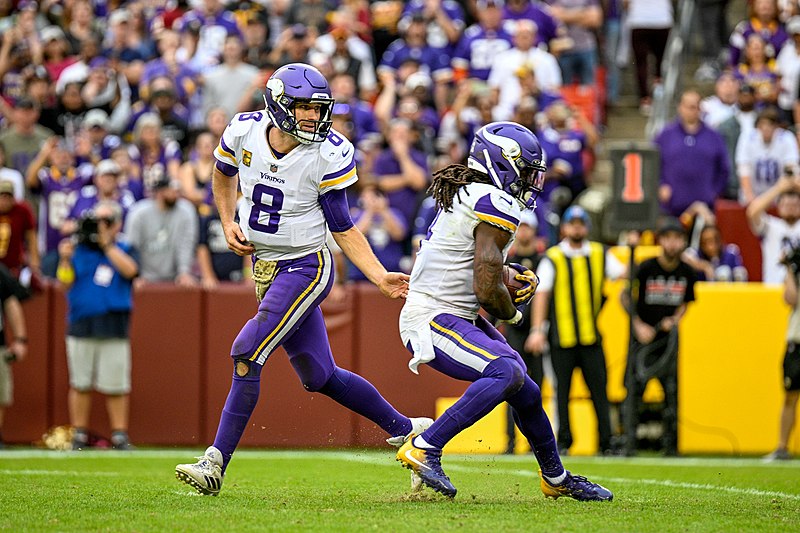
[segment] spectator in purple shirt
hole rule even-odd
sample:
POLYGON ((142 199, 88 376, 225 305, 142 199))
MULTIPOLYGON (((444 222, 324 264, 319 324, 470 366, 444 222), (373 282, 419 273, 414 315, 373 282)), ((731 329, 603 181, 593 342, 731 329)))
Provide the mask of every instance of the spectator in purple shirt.
MULTIPOLYGON (((369 242, 376 256, 385 267, 397 271, 401 270, 400 265, 404 255, 404 242, 408 233, 409 224, 403 213, 398 209, 390 205, 388 200, 375 184, 368 184, 363 187, 359 197, 358 206, 353 209, 353 221, 369 242)), ((350 264, 348 279, 356 281, 366 281, 367 279, 361 271, 350 264)))
POLYGON ((476 0, 476 6, 478 10, 478 23, 467 28, 453 53, 452 65, 456 82, 467 77, 485 81, 487 80, 496 56, 500 53, 512 47, 512 38, 502 27, 503 17, 502 2, 494 0, 476 0))
POLYGON ((535 23, 537 28, 536 45, 543 45, 552 52, 561 45, 553 40, 563 38, 566 32, 565 27, 552 14, 548 6, 542 2, 527 0, 507 0, 503 9, 503 18, 505 28, 510 34, 516 20, 529 20, 535 23))
POLYGON ((778 18, 777 0, 754 0, 749 10, 750 14, 749 18, 737 24, 730 36, 730 65, 734 67, 740 63, 749 36, 756 33, 761 35, 766 44, 766 50, 768 58, 775 58, 783 45, 788 39, 788 35, 778 18))
POLYGON ((729 282, 733 281, 744 282, 748 281, 748 273, 743 264, 743 260, 738 246, 734 244, 724 244, 718 227, 711 225, 707 225, 701 231, 699 238, 699 246, 687 248, 683 255, 682 259, 697 271, 697 281, 708 281, 729 282))
POLYGON ((220 0, 204 0, 199 6, 183 15, 176 23, 177 30, 181 32, 199 29, 199 38, 192 62, 204 70, 217 64, 221 56, 225 40, 228 35, 237 35, 241 38, 242 36, 232 12, 226 10, 220 0))
POLYGON ((460 39, 465 27, 464 11, 459 3, 453 0, 412 0, 406 4, 400 24, 403 25, 412 16, 420 14, 425 23, 427 44, 436 49, 444 49, 449 55, 460 39))
POLYGON ((661 151, 661 180, 659 190, 659 196, 663 209, 671 215, 678 217, 691 208, 695 211, 703 205, 707 210, 700 214, 705 218, 709 218, 716 199, 722 196, 727 184, 729 171, 728 157, 724 140, 721 135, 703 123, 700 117, 700 94, 695 90, 686 90, 681 96, 677 109, 678 119, 666 126, 654 141, 661 151))
POLYGON ((427 163, 425 154, 414 146, 414 138, 413 125, 409 121, 401 119, 394 119, 389 124, 386 134, 388 145, 377 157, 373 167, 373 173, 376 179, 378 189, 387 197, 390 207, 397 209, 402 215, 406 228, 412 227, 417 209, 419 193, 427 187, 428 183, 427 163))
POLYGON ((119 166, 112 160, 108 159, 100 162, 96 167, 92 183, 82 187, 76 200, 70 211, 68 216, 61 229, 61 234, 68 235, 77 231, 79 219, 96 206, 99 202, 104 200, 113 201, 120 205, 123 222, 129 210, 136 201, 132 193, 118 182, 122 173, 119 166))

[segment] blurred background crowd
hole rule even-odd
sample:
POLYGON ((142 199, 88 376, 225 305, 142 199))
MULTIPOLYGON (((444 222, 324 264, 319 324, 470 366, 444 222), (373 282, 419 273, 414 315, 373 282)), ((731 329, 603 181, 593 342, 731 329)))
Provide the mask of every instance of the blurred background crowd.
MULTIPOLYGON (((548 160, 548 178, 533 221, 541 250, 558 241, 559 215, 593 186, 609 118, 625 95, 621 73, 631 72, 635 114, 649 115, 662 87, 661 64, 676 16, 671 0, 413 0, 408 2, 353 0, 42 0, 0 0, 0 260, 27 285, 55 275, 59 242, 79 230, 81 219, 99 200, 114 199, 124 208, 124 232, 140 254, 140 280, 212 287, 220 281, 246 280, 249 262, 229 253, 209 190, 214 146, 233 114, 262 108, 266 80, 277 67, 292 62, 310 62, 328 78, 335 100, 334 127, 356 144, 360 182, 349 194, 354 217, 387 269, 409 271, 419 242, 436 213, 425 193, 433 171, 464 160, 475 129, 492 120, 515 120, 538 133, 548 160)), ((744 19, 731 28, 727 22, 728 0, 698 0, 697 82, 715 84, 710 95, 690 89, 677 96, 677 118, 654 137, 662 156, 659 196, 664 211, 691 226, 697 218, 713 228, 715 202, 723 197, 747 204, 785 177, 800 174, 795 123, 799 118, 800 20, 797 0, 751 0, 744 19)), ((690 258, 706 278, 747 280, 737 249, 725 246, 714 229, 695 236, 690 258)), ((362 274, 343 265, 338 280, 359 280, 362 274)))

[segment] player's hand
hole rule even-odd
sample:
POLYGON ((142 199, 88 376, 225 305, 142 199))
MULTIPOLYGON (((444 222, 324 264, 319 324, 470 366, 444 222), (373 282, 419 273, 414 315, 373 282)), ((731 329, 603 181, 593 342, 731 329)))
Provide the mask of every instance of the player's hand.
POLYGON ((514 277, 517 280, 527 284, 526 286, 517 290, 514 300, 515 305, 526 304, 532 299, 539 284, 539 277, 532 271, 517 263, 511 263, 507 265, 517 272, 514 277))
POLYGON ((393 299, 402 298, 406 298, 408 291, 408 285, 410 278, 407 274, 396 272, 387 272, 379 282, 377 285, 383 294, 388 297, 393 299))
POLYGON ((250 255, 255 252, 255 247, 245 239, 245 237, 241 229, 237 223, 232 221, 224 223, 223 228, 228 247, 231 250, 238 255, 243 256, 250 255))

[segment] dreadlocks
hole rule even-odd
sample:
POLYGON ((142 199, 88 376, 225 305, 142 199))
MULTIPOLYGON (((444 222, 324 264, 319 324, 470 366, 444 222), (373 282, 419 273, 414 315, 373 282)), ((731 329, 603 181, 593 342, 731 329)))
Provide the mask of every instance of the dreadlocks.
POLYGON ((459 196, 461 188, 470 183, 484 183, 491 184, 489 176, 483 173, 459 164, 452 164, 434 173, 432 183, 427 192, 433 197, 436 202, 437 206, 447 212, 452 210, 453 202, 454 198, 459 196))

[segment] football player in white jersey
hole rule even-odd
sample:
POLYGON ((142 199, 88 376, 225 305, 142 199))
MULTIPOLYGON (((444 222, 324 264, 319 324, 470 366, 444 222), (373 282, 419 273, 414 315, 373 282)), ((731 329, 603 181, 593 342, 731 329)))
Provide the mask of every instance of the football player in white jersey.
POLYGON ((462 397, 426 430, 407 440, 397 453, 397 460, 417 474, 425 485, 449 497, 458 492, 441 467, 441 450, 454 436, 480 419, 505 400, 513 407, 515 422, 531 445, 540 467, 541 489, 547 497, 567 496, 584 501, 608 501, 614 497, 609 490, 565 470, 561 462, 552 428, 542 406, 540 389, 527 374, 524 362, 494 327, 477 313, 480 307, 505 322, 516 324, 523 318, 518 306, 524 306, 533 297, 538 281, 534 273, 519 265, 509 265, 516 279, 526 284, 512 297, 504 283, 504 261, 515 234, 522 210, 534 208, 535 197, 542 189, 546 169, 539 141, 530 130, 514 122, 494 122, 477 130, 469 155, 468 166, 452 165, 436 173, 430 189, 439 209, 423 242, 411 275, 409 294, 400 316, 400 336, 413 357, 408 366, 415 372, 421 363, 457 379, 472 382, 462 397))
POLYGON ((275 350, 283 345, 306 390, 324 394, 377 424, 390 435, 389 443, 400 446, 411 432, 419 432, 433 422, 427 418, 410 419, 395 410, 367 380, 335 365, 319 305, 331 289, 334 267, 331 253, 326 246, 326 226, 347 257, 390 299, 407 296, 408 275, 386 271, 374 255, 368 243, 351 220, 344 189, 357 180, 353 144, 330 127, 333 101, 327 80, 314 67, 297 63, 278 68, 266 83, 266 110, 235 115, 225 130, 214 153, 217 161, 213 176, 213 192, 229 248, 240 255, 254 255, 253 275, 259 307, 257 314, 245 324, 233 344, 231 354, 234 364, 233 383, 221 416, 215 440, 196 464, 177 465, 176 476, 203 494, 217 495, 227 466, 258 401, 261 368, 275 350), (237 181, 244 196, 235 222, 237 181))

